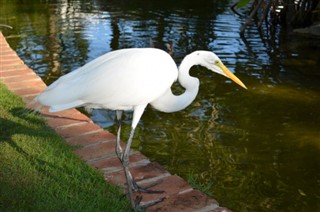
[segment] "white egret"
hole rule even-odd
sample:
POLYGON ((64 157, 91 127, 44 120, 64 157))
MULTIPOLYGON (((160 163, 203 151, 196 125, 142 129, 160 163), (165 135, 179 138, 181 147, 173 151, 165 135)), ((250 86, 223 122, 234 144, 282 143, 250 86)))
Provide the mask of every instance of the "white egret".
POLYGON ((186 56, 183 60, 178 68, 169 54, 162 50, 151 48, 133 48, 113 51, 105 54, 74 71, 61 77, 45 89, 42 93, 37 96, 35 100, 41 104, 50 107, 49 112, 55 112, 76 107, 84 106, 90 108, 98 108, 115 110, 118 123, 117 139, 116 144, 116 152, 123 165, 124 170, 126 177, 131 205, 133 208, 135 204, 133 197, 133 192, 139 189, 133 179, 128 167, 129 161, 129 153, 135 129, 145 109, 148 104, 152 105, 157 110, 168 113, 182 110, 192 103, 198 93, 199 87, 199 79, 189 75, 190 68, 195 65, 201 65, 212 71, 229 78, 244 88, 245 86, 233 73, 229 71, 221 61, 213 52, 205 51, 196 51, 186 56), (133 110, 133 116, 130 133, 124 153, 120 146, 121 119, 122 111, 133 110), (185 92, 180 95, 174 95, 171 90, 171 86, 177 80, 185 88, 185 92))

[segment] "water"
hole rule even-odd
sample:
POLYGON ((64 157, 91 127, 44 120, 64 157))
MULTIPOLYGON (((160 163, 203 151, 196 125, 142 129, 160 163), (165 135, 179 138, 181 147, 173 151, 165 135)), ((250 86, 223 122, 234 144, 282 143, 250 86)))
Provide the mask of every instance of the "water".
MULTIPOLYGON (((12 25, 14 30, 2 29, 10 44, 30 67, 34 70, 49 84, 60 76, 111 50, 133 47, 149 47, 150 39, 162 43, 173 40, 175 50, 174 59, 178 64, 186 54, 198 49, 213 50, 222 60, 247 86, 249 90, 244 90, 224 77, 215 75, 200 67, 194 67, 191 72, 201 79, 200 92, 193 104, 183 111, 170 114, 161 113, 148 107, 138 127, 133 147, 164 166, 174 174, 178 174, 186 179, 191 176, 213 196, 221 205, 237 211, 319 211, 320 189, 320 109, 319 40, 301 37, 279 30, 273 32, 264 25, 261 32, 254 25, 250 26, 245 34, 246 40, 241 39, 238 33, 244 19, 237 16, 230 11, 231 1, 211 1, 199 0, 194 2, 178 1, 93 1, 89 3, 85 1, 27 1, 1 1, 0 23, 12 25)), ((94 111, 92 116, 95 121, 110 131, 115 132, 114 113, 105 111, 94 111)), ((131 113, 126 113, 123 139, 128 136, 131 113)))

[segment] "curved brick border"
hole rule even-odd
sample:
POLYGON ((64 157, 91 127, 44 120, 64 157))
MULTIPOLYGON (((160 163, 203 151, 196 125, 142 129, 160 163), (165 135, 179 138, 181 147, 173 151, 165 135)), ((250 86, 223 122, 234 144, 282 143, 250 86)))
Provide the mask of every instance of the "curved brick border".
MULTIPOLYGON (((68 144, 80 146, 74 151, 78 156, 88 164, 100 170, 104 175, 107 181, 121 186, 126 182, 121 163, 116 156, 114 151, 115 147, 115 136, 109 132, 104 130, 92 122, 92 120, 75 109, 66 110, 61 112, 53 113, 49 113, 46 107, 39 111, 47 121, 47 124, 63 137, 68 144)), ((130 157, 130 165, 132 173, 135 178, 140 185, 148 184, 160 180, 164 181, 152 189, 157 190, 161 190, 166 191, 162 194, 147 194, 143 193, 142 205, 155 200, 165 197, 164 201, 147 209, 147 211, 211 211, 215 212, 222 211, 231 211, 227 209, 219 206, 217 202, 199 191, 194 189, 179 176, 172 175, 157 163, 151 162, 143 155, 139 152, 133 150, 130 157)), ((22 97, 27 104, 46 87, 45 83, 36 75, 34 71, 27 67, 24 63, 10 47, 0 31, 0 80, 12 91, 16 94, 22 97)))

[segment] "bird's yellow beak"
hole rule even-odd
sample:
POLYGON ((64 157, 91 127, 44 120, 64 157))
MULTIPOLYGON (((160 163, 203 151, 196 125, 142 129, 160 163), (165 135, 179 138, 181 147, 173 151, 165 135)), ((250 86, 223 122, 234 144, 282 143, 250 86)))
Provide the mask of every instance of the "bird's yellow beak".
POLYGON ((248 88, 243 84, 241 80, 232 73, 222 62, 220 62, 216 65, 221 68, 221 69, 225 75, 225 76, 229 78, 236 83, 242 87, 246 89, 248 88))

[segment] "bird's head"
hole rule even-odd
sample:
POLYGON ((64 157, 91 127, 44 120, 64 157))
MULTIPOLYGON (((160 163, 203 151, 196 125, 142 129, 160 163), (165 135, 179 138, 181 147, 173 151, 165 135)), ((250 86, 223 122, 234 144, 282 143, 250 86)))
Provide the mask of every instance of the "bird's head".
POLYGON ((224 65, 220 59, 215 53, 208 51, 196 51, 192 53, 191 52, 192 57, 197 61, 197 65, 200 65, 205 67, 214 72, 222 75, 230 79, 242 87, 246 89, 247 89, 245 85, 241 82, 241 80, 237 77, 224 65))

